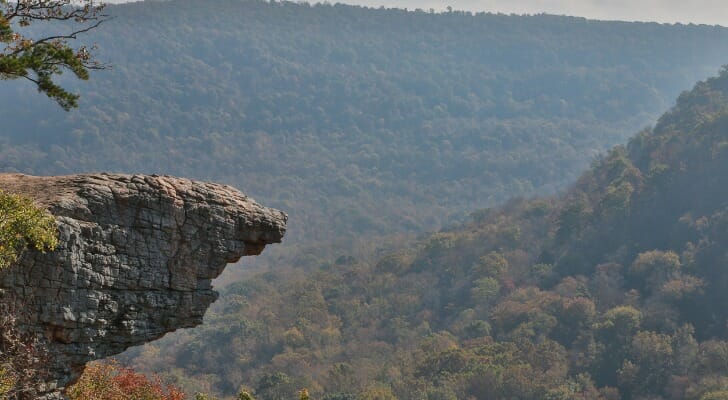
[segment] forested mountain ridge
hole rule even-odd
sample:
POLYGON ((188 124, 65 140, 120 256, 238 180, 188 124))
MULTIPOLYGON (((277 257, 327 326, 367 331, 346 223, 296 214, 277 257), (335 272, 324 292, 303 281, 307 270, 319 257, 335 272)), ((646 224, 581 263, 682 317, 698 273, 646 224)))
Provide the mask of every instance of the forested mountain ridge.
POLYGON ((511 201, 506 206, 474 212, 470 222, 423 238, 417 246, 372 263, 343 258, 293 282, 271 272, 228 287, 204 328, 175 338, 143 350, 135 359, 136 365, 158 371, 166 370, 179 383, 230 393, 242 386, 252 387, 262 399, 292 399, 297 388, 308 387, 315 396, 326 399, 382 398, 391 399, 728 399, 728 297, 728 275, 723 267, 727 261, 728 235, 728 69, 682 94, 671 111, 662 116, 653 129, 646 130, 594 162, 567 193, 556 198, 511 201))
POLYGON ((81 109, 68 115, 18 82, 0 89, 0 117, 3 121, 0 154, 0 169, 39 174, 59 174, 105 170, 179 175, 234 184, 264 202, 291 213, 288 246, 303 242, 350 242, 364 234, 375 235, 435 228, 477 208, 498 204, 510 196, 552 192, 574 180, 576 172, 598 154, 652 121, 683 88, 718 69, 728 51, 728 29, 717 27, 592 21, 571 17, 419 12, 334 5, 228 0, 209 2, 178 0, 108 6, 107 13, 116 17, 86 38, 99 44, 99 58, 112 64, 112 70, 96 73, 88 83, 67 82, 81 93, 81 109))
POLYGON ((493 206, 512 196, 552 192, 574 181, 580 167, 653 120, 682 89, 719 68, 728 53, 728 30, 720 27, 603 22, 567 17, 425 12, 283 2, 174 0, 110 6, 107 11, 116 17, 88 37, 115 68, 94 75, 88 84, 67 83, 82 93, 80 110, 66 114, 29 87, 16 82, 0 88, 0 169, 47 175, 107 170, 181 175, 233 184, 259 200, 291 214, 286 247, 297 259, 270 272, 229 285, 203 328, 178 333, 132 354, 136 366, 172 379, 185 388, 233 395, 248 385, 259 399, 290 399, 304 386, 316 397, 380 399, 533 398, 557 399, 720 398, 728 390, 723 277, 715 266, 722 263, 721 177, 708 177, 723 163, 721 128, 725 75, 698 86, 650 131, 599 159, 564 198, 513 201, 501 208, 475 212, 470 222, 422 238, 415 247, 374 262, 345 255, 329 259, 321 253, 296 253, 296 244, 339 244, 439 226, 477 208, 493 206))

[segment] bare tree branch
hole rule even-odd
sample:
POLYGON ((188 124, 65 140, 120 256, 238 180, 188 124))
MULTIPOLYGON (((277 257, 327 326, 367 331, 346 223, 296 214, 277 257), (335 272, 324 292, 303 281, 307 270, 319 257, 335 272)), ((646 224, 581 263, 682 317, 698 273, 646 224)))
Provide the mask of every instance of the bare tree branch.
POLYGON ((77 39, 78 34, 86 33, 96 28, 109 19, 98 20, 98 21, 92 25, 82 29, 77 30, 69 34, 51 36, 40 39, 33 42, 26 47, 17 49, 9 54, 17 54, 21 52, 42 44, 57 40, 64 40, 77 39))

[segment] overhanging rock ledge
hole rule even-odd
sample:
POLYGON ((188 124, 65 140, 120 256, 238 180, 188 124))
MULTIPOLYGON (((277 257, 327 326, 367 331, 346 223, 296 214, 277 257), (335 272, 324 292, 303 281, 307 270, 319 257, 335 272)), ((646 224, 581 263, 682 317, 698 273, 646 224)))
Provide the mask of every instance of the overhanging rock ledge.
POLYGON ((177 329, 199 325, 207 308, 218 296, 211 286, 211 280, 218 276, 227 264, 236 261, 242 256, 259 254, 267 244, 279 243, 284 235, 287 218, 285 213, 262 206, 232 187, 167 176, 104 174, 40 177, 17 174, 0 174, 0 189, 29 196, 56 216, 59 233, 59 246, 55 252, 27 251, 19 262, 0 275, 0 297, 24 311, 21 327, 38 333, 46 340, 51 358, 50 375, 36 396, 47 398, 58 398, 60 389, 75 381, 87 362, 120 353, 129 347, 149 342, 177 329))

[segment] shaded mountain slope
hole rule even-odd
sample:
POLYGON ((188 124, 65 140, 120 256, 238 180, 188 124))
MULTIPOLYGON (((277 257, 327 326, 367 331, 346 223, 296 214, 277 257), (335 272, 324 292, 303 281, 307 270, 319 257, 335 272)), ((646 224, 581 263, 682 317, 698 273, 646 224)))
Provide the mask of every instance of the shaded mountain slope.
POLYGON ((242 385, 251 386, 262 399, 287 399, 304 386, 327 399, 366 398, 446 399, 465 398, 520 399, 724 399, 728 390, 728 274, 725 269, 728 253, 728 71, 699 84, 679 97, 676 104, 655 126, 597 160, 569 191, 558 198, 511 201, 503 207, 474 212, 471 222, 422 238, 417 246, 370 264, 345 257, 295 280, 268 273, 228 287, 205 327, 132 353, 137 366, 159 371, 172 364, 177 383, 230 393, 242 385))

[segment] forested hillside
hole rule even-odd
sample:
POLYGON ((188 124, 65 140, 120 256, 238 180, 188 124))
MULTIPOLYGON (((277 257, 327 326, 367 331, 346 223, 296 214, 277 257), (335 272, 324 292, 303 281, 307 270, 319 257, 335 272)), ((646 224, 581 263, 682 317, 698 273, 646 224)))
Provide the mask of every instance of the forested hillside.
POLYGON ((102 171, 165 173, 232 184, 266 204, 290 213, 285 261, 269 272, 229 285, 203 327, 175 334, 129 354, 137 368, 158 373, 185 388, 233 396, 244 385, 259 399, 290 399, 305 386, 315 398, 340 399, 535 399, 720 399, 728 393, 726 279, 722 274, 725 210, 728 77, 725 73, 682 96, 674 110, 622 148, 597 156, 651 123, 685 87, 719 69, 728 53, 728 28, 593 21, 568 17, 426 12, 281 2, 172 0, 110 6, 106 11, 115 17, 87 37, 114 68, 94 74, 88 83, 62 82, 81 93, 81 108, 68 114, 21 82, 4 82, 0 89, 0 170, 42 174, 102 171), (455 227, 421 237, 414 246, 379 260, 375 255, 381 241, 405 243, 404 235, 449 225, 455 227), (593 166, 568 193, 556 199, 515 200, 495 209, 508 198, 555 192, 574 182, 591 161, 593 166), (349 254, 353 242, 371 251, 368 257, 349 254))
MULTIPOLYGON (((545 15, 521 16, 372 9, 341 5, 313 5, 284 2, 175 0, 110 6, 105 11, 115 18, 84 38, 99 45, 99 59, 111 63, 111 70, 95 73, 89 83, 64 82, 81 93, 81 109, 67 114, 22 82, 4 83, 0 90, 0 117, 4 123, 0 143, 1 170, 43 174, 100 171, 164 173, 231 183, 263 202, 291 213, 288 249, 302 242, 348 244, 359 237, 435 228, 460 219, 473 209, 495 205, 512 196, 551 192, 568 184, 599 153, 624 140, 627 134, 649 125, 682 89, 718 70, 728 52, 728 29, 718 27, 608 22, 545 15)), ((316 266, 322 261, 315 255, 301 262, 316 266)))
POLYGON ((297 280, 287 280, 272 272, 229 286, 204 327, 144 349, 134 362, 153 371, 164 371, 178 383, 230 394, 247 385, 262 399, 292 399, 299 388, 308 387, 314 399, 728 399, 728 275, 725 270, 728 251, 728 69, 719 76, 697 84, 694 89, 681 95, 673 109, 660 118, 654 129, 646 130, 594 162, 569 191, 556 198, 511 201, 504 206, 475 212, 468 223, 422 238, 416 246, 373 263, 343 258, 297 280))

